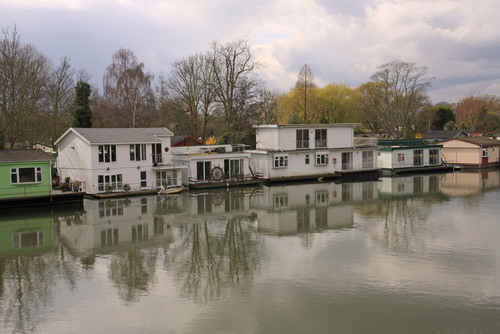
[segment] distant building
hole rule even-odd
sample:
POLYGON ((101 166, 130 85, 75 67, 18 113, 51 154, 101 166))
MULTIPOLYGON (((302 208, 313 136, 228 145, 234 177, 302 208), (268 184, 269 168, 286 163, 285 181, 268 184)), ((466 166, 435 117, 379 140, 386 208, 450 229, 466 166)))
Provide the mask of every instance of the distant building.
POLYGON ((448 130, 450 131, 442 130, 436 130, 434 131, 430 131, 422 137, 422 139, 428 142, 438 142, 452 138, 458 138, 467 137, 470 135, 469 134, 462 130, 448 130))
POLYGON ((191 146, 195 146, 202 145, 201 141, 190 136, 173 136, 171 139, 171 147, 191 146))
POLYGON ((382 140, 378 141, 379 151, 378 166, 384 174, 388 174, 408 172, 417 172, 437 170, 448 168, 442 164, 441 156, 441 152, 443 145, 439 144, 426 144, 420 139, 414 139, 410 140, 382 140))
POLYGON ((500 142, 491 138, 481 137, 469 137, 465 138, 453 138, 442 142, 443 147, 442 151, 443 159, 447 165, 459 165, 464 167, 475 168, 495 167, 500 166, 500 142))

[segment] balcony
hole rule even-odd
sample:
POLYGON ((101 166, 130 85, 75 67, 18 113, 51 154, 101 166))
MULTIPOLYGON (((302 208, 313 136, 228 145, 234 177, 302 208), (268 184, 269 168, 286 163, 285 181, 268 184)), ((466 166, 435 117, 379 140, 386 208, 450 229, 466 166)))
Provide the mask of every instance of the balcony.
POLYGON ((296 140, 296 148, 299 149, 305 148, 309 148, 309 140, 296 140))
POLYGON ((315 147, 318 148, 326 148, 327 146, 327 140, 325 139, 318 139, 320 140, 315 140, 315 147))

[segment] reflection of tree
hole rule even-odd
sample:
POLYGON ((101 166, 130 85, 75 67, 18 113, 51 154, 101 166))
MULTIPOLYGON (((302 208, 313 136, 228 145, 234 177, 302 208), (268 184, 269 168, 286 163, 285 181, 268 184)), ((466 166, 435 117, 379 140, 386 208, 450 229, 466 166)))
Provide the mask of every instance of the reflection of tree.
POLYGON ((216 301, 223 295, 229 293, 231 288, 236 285, 240 286, 251 279, 258 266, 261 252, 261 243, 256 234, 252 233, 251 229, 242 224, 242 218, 232 218, 227 221, 224 229, 217 229, 221 225, 214 224, 210 225, 206 222, 200 223, 194 223, 188 226, 182 242, 175 245, 170 255, 166 257, 166 266, 173 270, 181 285, 182 292, 203 304, 216 301))
POLYGON ((76 281, 76 275, 79 269, 78 264, 73 258, 67 256, 67 253, 61 249, 59 253, 56 252, 50 253, 16 256, 11 258, 0 259, 2 263, 0 271, 3 287, 0 296, 1 304, 4 308, 1 313, 2 314, 5 327, 12 327, 12 333, 23 333, 35 331, 38 318, 43 309, 52 303, 53 296, 53 292, 58 286, 57 281, 61 276, 69 282, 71 287, 75 287, 76 281))
POLYGON ((155 266, 158 255, 157 248, 144 249, 136 248, 135 249, 124 251, 113 257, 109 269, 109 277, 117 286, 119 296, 125 301, 130 302, 137 301, 142 293, 148 292, 153 280, 155 276, 155 266))
POLYGON ((425 218, 422 211, 419 207, 416 200, 405 198, 399 198, 387 202, 384 208, 385 219, 382 232, 379 239, 384 247, 392 251, 399 252, 409 252, 418 244, 418 235, 419 229, 422 229, 425 222, 425 218))

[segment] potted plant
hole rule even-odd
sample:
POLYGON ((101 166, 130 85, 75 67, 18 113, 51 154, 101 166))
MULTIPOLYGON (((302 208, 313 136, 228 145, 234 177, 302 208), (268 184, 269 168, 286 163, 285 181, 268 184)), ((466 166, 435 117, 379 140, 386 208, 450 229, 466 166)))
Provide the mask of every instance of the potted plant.
POLYGON ((127 192, 131 190, 131 188, 129 184, 124 184, 122 189, 126 192, 127 192))
POLYGON ((105 188, 106 193, 108 193, 108 194, 112 192, 113 192, 113 187, 111 185, 107 185, 105 188))

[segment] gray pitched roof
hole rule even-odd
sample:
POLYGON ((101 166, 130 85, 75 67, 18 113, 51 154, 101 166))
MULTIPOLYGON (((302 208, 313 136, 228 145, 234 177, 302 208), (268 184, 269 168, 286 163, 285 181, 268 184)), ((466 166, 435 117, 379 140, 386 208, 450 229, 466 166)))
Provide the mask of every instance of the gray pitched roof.
POLYGON ((157 136, 173 136, 172 132, 166 128, 71 128, 84 138, 91 144, 100 144, 140 143, 152 143, 161 142, 157 136))
POLYGON ((13 162, 34 161, 46 161, 55 160, 49 154, 39 149, 12 149, 10 150, 0 150, 0 162, 13 162))
POLYGON ((462 130, 448 130, 450 131, 442 130, 432 130, 434 131, 430 131, 421 138, 426 139, 446 139, 456 137, 467 137, 467 133, 462 130))

